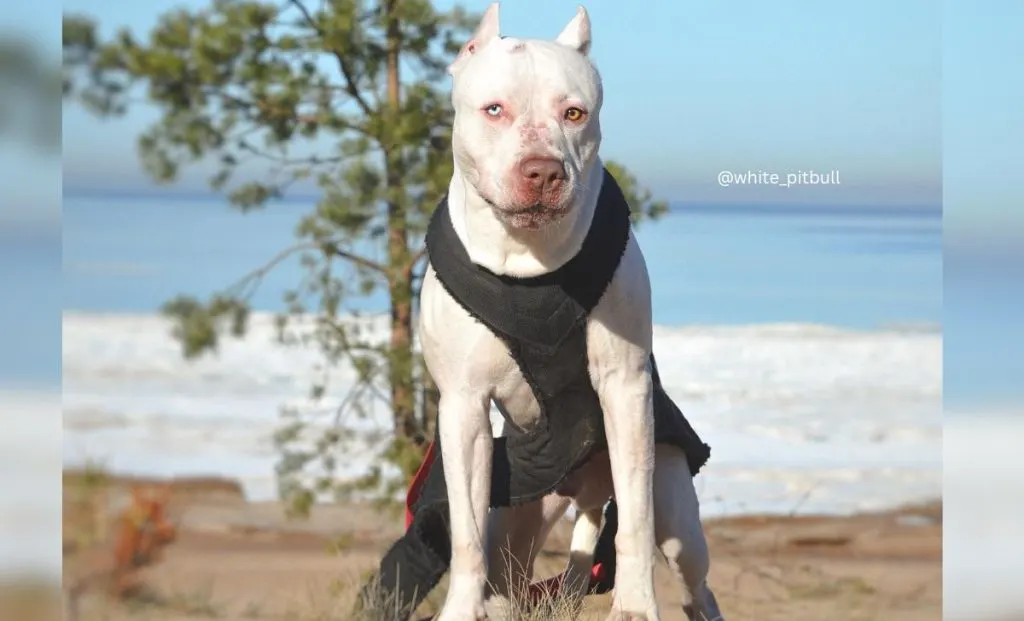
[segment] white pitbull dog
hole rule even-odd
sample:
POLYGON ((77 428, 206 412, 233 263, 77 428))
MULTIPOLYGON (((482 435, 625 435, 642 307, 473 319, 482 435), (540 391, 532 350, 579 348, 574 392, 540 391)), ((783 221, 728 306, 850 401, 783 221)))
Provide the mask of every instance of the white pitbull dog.
MULTIPOLYGON (((509 590, 531 579, 534 556, 555 523, 574 502, 578 515, 572 541, 569 584, 580 594, 587 578, 605 501, 613 495, 618 503, 617 563, 611 619, 659 619, 654 590, 654 549, 658 548, 683 586, 687 615, 692 619, 720 619, 714 598, 706 583, 709 559, 692 478, 683 452, 673 446, 654 446, 651 366, 652 318, 649 276, 641 251, 632 235, 612 281, 587 322, 588 369, 604 414, 608 448, 576 472, 572 499, 553 494, 535 503, 488 512, 493 445, 489 411, 492 400, 510 424, 527 429, 541 416, 538 402, 503 342, 459 305, 441 285, 431 267, 422 286, 420 325, 424 357, 441 394, 438 422, 449 505, 452 549, 448 595, 437 621, 473 621, 501 613, 509 590)), ((499 275, 533 277, 557 270, 578 252, 590 226, 604 174, 600 158, 602 83, 590 59, 591 23, 583 7, 554 41, 499 38, 498 3, 489 6, 475 34, 451 65, 455 114, 453 140, 455 167, 448 198, 452 225, 472 261, 499 275)))

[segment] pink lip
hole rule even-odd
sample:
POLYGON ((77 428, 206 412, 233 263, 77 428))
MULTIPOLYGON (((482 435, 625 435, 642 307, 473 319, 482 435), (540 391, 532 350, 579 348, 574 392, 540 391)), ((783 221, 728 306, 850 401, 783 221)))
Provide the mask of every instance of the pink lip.
POLYGON ((541 213, 556 210, 552 207, 539 203, 521 208, 506 209, 506 213, 516 214, 541 213))

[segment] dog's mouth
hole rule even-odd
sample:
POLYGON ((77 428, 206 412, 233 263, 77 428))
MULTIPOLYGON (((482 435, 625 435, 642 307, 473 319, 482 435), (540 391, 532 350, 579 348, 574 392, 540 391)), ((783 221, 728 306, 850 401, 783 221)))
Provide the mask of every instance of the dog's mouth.
POLYGON ((537 230, 562 218, 568 210, 563 207, 537 203, 521 206, 502 207, 485 198, 484 199, 501 221, 511 229, 526 230, 537 230))
POLYGON ((546 213, 557 211, 557 208, 540 203, 535 203, 535 204, 522 207, 515 207, 502 210, 512 215, 540 215, 546 213))
POLYGON ((481 197, 487 205, 501 215, 510 216, 541 216, 547 214, 559 214, 565 211, 564 207, 557 205, 552 205, 538 202, 533 204, 504 206, 498 204, 485 195, 481 194, 481 197))
POLYGON ((568 210, 563 208, 540 204, 537 204, 514 210, 497 210, 500 219, 508 226, 513 229, 524 230, 539 230, 562 219, 568 210))
POLYGON ((485 192, 478 189, 478 195, 492 211, 498 219, 511 229, 526 230, 537 230, 562 219, 569 212, 571 204, 569 201, 561 202, 540 201, 530 202, 507 202, 499 203, 485 192))

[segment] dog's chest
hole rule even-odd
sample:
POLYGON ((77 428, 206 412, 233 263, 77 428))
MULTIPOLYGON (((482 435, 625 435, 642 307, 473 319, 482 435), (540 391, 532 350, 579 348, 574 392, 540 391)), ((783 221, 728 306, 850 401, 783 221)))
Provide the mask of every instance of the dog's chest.
POLYGON ((533 390, 505 346, 499 339, 495 338, 498 347, 504 350, 505 364, 500 365, 500 371, 494 379, 492 399, 503 418, 515 428, 521 431, 526 431, 532 428, 540 418, 542 410, 533 390))
MULTIPOLYGON (((537 394, 556 395, 568 380, 558 380, 559 376, 578 377, 579 372, 590 373, 590 357, 599 353, 577 345, 575 349, 585 360, 566 366, 533 365, 533 385, 526 379, 523 370, 510 348, 517 344, 507 342, 464 309, 439 282, 433 269, 428 269, 422 290, 423 311, 421 318, 421 334, 424 355, 443 395, 447 391, 457 391, 468 397, 475 393, 492 400, 505 420, 520 431, 528 431, 538 422, 543 412, 537 394)), ((583 319, 583 325, 575 329, 581 331, 576 338, 582 340, 590 325, 589 319, 583 319)), ((528 346, 520 341, 518 347, 528 346)))

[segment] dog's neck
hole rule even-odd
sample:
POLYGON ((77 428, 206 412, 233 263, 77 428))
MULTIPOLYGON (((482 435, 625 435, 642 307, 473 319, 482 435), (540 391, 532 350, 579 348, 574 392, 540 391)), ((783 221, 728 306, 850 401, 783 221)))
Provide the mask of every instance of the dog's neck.
POLYGON ((487 202, 463 176, 456 163, 448 195, 449 212, 454 230, 467 252, 472 262, 496 274, 524 278, 534 277, 557 270, 579 252, 590 227, 604 177, 603 165, 599 159, 583 176, 583 187, 577 203, 559 221, 548 224, 537 230, 513 229, 501 221, 487 202))

